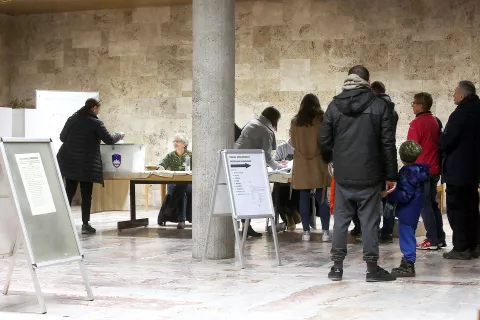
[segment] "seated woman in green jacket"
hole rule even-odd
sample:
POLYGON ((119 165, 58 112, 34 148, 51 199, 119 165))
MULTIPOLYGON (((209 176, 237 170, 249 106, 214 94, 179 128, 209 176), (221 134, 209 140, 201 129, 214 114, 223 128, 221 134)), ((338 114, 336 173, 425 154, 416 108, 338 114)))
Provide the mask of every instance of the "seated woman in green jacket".
MULTIPOLYGON (((192 153, 188 149, 189 140, 184 133, 177 133, 174 137, 173 143, 174 151, 167 154, 158 167, 159 170, 177 171, 190 171, 191 169, 192 153)), ((184 229, 187 218, 187 205, 188 201, 191 201, 192 191, 191 184, 185 187, 185 185, 169 184, 167 186, 167 196, 172 196, 176 188, 185 188, 183 207, 180 212, 180 216, 178 218, 178 222, 177 229, 184 229)))

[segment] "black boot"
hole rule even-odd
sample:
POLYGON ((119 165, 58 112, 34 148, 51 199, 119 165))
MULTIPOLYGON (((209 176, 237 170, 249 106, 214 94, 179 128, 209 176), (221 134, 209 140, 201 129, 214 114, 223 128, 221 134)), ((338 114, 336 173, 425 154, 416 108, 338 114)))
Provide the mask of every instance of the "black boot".
POLYGON ((92 227, 87 223, 88 224, 83 224, 82 227, 82 234, 95 234, 97 230, 92 227))
POLYGON ((476 258, 474 259, 480 258, 480 246, 477 246, 473 251, 472 249, 471 254, 472 258, 476 258))
POLYGON ((254 237, 262 237, 262 234, 255 231, 253 229, 250 224, 247 231, 247 236, 254 237))
POLYGON ((472 258, 471 251, 469 250, 461 251, 457 251, 454 249, 453 249, 449 252, 447 252, 443 254, 443 258, 447 259, 460 260, 469 260, 472 258))
POLYGON ((366 278, 366 282, 381 282, 394 281, 396 280, 396 276, 387 272, 387 271, 382 268, 378 266, 377 266, 375 270, 367 271, 366 278))
POLYGON ((415 271, 414 263, 406 261, 402 259, 400 266, 397 268, 392 269, 392 270, 391 274, 397 277, 415 277, 416 274, 415 271))

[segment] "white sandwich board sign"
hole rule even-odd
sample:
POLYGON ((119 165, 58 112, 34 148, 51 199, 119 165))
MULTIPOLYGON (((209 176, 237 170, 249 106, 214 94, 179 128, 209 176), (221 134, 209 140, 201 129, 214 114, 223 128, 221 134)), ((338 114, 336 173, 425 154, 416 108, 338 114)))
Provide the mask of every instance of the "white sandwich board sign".
POLYGON ((89 300, 93 300, 93 296, 83 262, 83 257, 78 236, 70 210, 62 179, 52 144, 51 139, 3 138, 0 142, 0 199, 1 203, 0 218, 0 257, 11 257, 10 265, 3 293, 7 294, 18 254, 19 245, 24 245, 30 271, 38 300, 41 307, 42 313, 46 313, 46 306, 35 271, 39 268, 67 263, 75 261, 79 263, 89 300))
MULTIPOLYGON (((233 150, 223 150, 219 152, 212 197, 209 221, 205 246, 204 259, 206 255, 212 219, 219 216, 232 216, 241 267, 244 268, 244 263, 243 252, 247 233, 243 231, 243 238, 241 237, 238 226, 238 220, 245 219, 245 224, 244 229, 247 230, 251 219, 259 219, 263 218, 272 219, 275 217, 274 209, 270 192, 266 161, 263 150, 246 150, 237 149, 233 150)), ((277 233, 275 223, 272 228, 278 265, 281 264, 279 253, 277 233)))

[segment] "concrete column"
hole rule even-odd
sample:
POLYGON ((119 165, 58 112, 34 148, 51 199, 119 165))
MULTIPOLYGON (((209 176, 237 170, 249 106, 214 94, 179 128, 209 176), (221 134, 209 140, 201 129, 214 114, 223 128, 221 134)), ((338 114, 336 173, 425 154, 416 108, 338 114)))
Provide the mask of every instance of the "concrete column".
MULTIPOLYGON (((213 186, 218 150, 232 147, 234 142, 235 56, 235 0, 193 0, 193 7, 193 258, 202 258, 208 223, 208 217, 213 186)), ((208 252, 208 259, 224 259, 233 258, 235 254, 234 237, 232 218, 214 218, 212 226, 208 252)))

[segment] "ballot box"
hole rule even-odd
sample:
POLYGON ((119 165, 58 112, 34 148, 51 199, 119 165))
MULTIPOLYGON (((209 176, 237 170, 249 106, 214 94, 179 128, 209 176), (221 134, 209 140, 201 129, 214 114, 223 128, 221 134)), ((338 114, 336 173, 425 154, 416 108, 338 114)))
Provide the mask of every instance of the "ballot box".
POLYGON ((137 144, 121 143, 123 144, 107 145, 101 144, 101 152, 103 167, 103 171, 108 172, 145 172, 145 145, 137 144))

